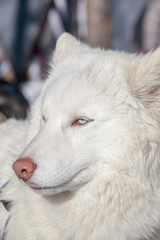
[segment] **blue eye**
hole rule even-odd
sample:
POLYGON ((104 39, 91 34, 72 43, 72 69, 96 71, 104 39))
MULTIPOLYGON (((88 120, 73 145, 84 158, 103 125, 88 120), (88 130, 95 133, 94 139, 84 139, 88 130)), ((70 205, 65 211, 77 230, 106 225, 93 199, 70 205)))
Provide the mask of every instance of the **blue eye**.
POLYGON ((78 119, 77 121, 77 125, 78 124, 82 125, 88 122, 87 120, 83 119, 78 119))
POLYGON ((90 121, 82 118, 78 118, 80 119, 76 119, 72 122, 71 126, 82 126, 88 123, 90 121))
POLYGON ((84 118, 78 117, 80 118, 76 118, 71 124, 72 127, 77 126, 82 126, 87 124, 92 121, 95 121, 92 119, 90 119, 86 118, 88 117, 84 118))

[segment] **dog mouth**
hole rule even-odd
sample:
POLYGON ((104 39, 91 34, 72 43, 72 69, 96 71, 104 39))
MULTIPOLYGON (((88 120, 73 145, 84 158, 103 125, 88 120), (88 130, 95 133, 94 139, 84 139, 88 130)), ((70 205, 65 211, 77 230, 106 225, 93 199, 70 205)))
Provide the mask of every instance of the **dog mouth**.
POLYGON ((33 185, 29 185, 29 187, 30 187, 34 190, 45 190, 54 189, 58 187, 61 187, 59 186, 58 186, 54 187, 56 186, 52 187, 44 187, 36 186, 35 184, 33 185))
POLYGON ((53 186, 40 186, 38 185, 34 182, 28 182, 27 185, 31 188, 36 191, 47 190, 52 190, 56 189, 54 190, 61 188, 67 188, 65 187, 69 185, 67 184, 70 184, 74 178, 82 172, 86 170, 86 168, 85 168, 83 169, 82 169, 78 172, 72 177, 67 181, 61 184, 60 184, 53 186))
POLYGON ((39 186, 34 183, 28 184, 28 186, 36 193, 42 195, 53 195, 66 191, 66 187, 64 186, 63 188, 63 185, 55 186, 39 186))
POLYGON ((57 186, 45 186, 41 187, 43 186, 39 186, 35 183, 33 182, 29 182, 31 183, 28 183, 28 186, 34 190, 41 190, 54 189, 62 186, 64 185, 66 184, 64 184, 57 186))

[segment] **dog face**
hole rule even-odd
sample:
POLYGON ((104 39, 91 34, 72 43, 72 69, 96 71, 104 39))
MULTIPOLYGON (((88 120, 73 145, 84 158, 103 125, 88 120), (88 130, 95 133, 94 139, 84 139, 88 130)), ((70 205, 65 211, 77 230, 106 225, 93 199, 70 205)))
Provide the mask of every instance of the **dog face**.
POLYGON ((30 129, 28 132, 28 145, 20 157, 24 159, 29 158, 35 165, 34 170, 26 183, 36 191, 41 194, 53 195, 65 191, 70 191, 79 189, 80 187, 94 179, 104 172, 109 173, 114 171, 116 175, 120 171, 130 172, 131 168, 135 172, 139 169, 144 170, 144 162, 138 157, 142 154, 143 148, 142 143, 155 139, 159 128, 158 122, 159 116, 159 105, 157 101, 159 98, 159 88, 157 82, 157 75, 150 76, 156 64, 156 59, 159 53, 157 52, 143 56, 138 56, 122 53, 97 49, 93 49, 81 43, 68 34, 64 34, 60 38, 57 43, 49 78, 45 85, 41 95, 33 107, 33 111, 30 129))

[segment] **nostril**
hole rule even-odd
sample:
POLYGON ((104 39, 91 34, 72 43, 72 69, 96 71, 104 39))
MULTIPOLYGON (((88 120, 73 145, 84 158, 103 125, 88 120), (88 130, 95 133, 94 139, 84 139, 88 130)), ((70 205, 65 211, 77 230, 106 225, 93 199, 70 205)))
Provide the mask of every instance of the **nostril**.
POLYGON ((33 174, 36 168, 36 164, 33 162, 31 158, 21 158, 17 160, 13 165, 13 169, 18 177, 24 181, 26 181, 30 179, 30 178, 33 174))
POLYGON ((22 175, 23 173, 27 173, 27 170, 26 169, 22 169, 21 171, 22 175))

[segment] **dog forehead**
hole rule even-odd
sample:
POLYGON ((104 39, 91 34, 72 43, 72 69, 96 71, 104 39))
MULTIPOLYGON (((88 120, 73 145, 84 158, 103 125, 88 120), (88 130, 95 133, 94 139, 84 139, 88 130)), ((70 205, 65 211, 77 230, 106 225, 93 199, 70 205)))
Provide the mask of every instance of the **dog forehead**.
POLYGON ((86 82, 82 76, 78 76, 78 74, 75 74, 71 73, 73 74, 64 77, 64 79, 57 79, 57 81, 51 82, 48 86, 48 87, 44 93, 44 97, 42 102, 44 108, 54 104, 61 105, 58 107, 68 106, 68 105, 73 107, 74 106, 82 104, 86 104, 92 101, 96 98, 97 93, 97 89, 92 86, 90 82, 90 84, 86 82))
POLYGON ((78 104, 87 104, 92 102, 109 101, 112 97, 112 101, 120 96, 117 95, 125 95, 126 91, 125 80, 125 76, 128 68, 129 70, 129 66, 130 58, 129 61, 124 60, 124 56, 120 57, 118 53, 111 51, 104 52, 99 50, 90 50, 92 54, 86 53, 80 54, 82 55, 69 57, 65 60, 55 66, 54 70, 51 72, 50 77, 44 91, 43 106, 46 107, 53 104, 53 103, 57 103, 65 106, 66 105, 75 106, 78 104))
POLYGON ((79 69, 72 68, 64 73, 61 71, 52 76, 46 88, 44 93, 45 97, 45 99, 58 98, 63 98, 64 100, 64 97, 68 98, 77 98, 81 96, 82 95, 84 99, 86 95, 87 98, 92 96, 94 97, 101 92, 101 93, 110 86, 111 83, 110 78, 112 78, 112 71, 107 73, 107 72, 103 66, 98 67, 96 63, 90 63, 89 65, 83 68, 79 68, 79 69))

